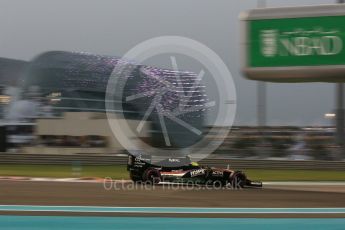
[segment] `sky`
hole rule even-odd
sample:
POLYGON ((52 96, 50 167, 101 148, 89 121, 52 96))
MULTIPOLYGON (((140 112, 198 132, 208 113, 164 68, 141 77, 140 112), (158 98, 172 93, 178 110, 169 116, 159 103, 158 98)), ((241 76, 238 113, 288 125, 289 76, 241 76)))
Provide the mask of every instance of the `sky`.
MULTIPOLYGON (((240 24, 238 19, 241 12, 255 8, 258 1, 252 0, 118 0, 0 0, 0 57, 29 60, 43 52, 51 50, 79 51, 105 55, 121 56, 137 44, 151 38, 168 35, 188 37, 202 43, 218 54, 231 72, 235 84, 237 95, 237 111, 234 125, 255 125, 257 121, 256 116, 256 82, 245 79, 240 71, 241 63, 239 55, 240 51, 240 24)), ((334 111, 335 103, 335 85, 328 83, 279 83, 267 83, 267 125, 329 125, 334 121, 325 119, 323 115, 334 111)), ((327 4, 336 2, 327 0, 266 0, 267 7, 327 4)))

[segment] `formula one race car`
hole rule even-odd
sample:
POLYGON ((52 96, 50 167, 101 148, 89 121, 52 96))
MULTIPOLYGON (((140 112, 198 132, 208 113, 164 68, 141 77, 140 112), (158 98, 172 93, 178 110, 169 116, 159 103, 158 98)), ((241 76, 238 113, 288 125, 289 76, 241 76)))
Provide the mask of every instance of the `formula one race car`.
POLYGON ((142 182, 155 184, 166 183, 180 183, 184 184, 191 183, 201 185, 221 187, 226 186, 231 186, 232 188, 255 187, 262 187, 262 182, 249 180, 244 172, 226 169, 199 166, 198 163, 193 162, 187 157, 171 158, 165 159, 165 161, 179 163, 174 165, 173 163, 168 166, 157 166, 160 165, 167 165, 163 163, 151 163, 151 156, 137 156, 129 155, 127 170, 129 171, 131 180, 135 182, 142 182))

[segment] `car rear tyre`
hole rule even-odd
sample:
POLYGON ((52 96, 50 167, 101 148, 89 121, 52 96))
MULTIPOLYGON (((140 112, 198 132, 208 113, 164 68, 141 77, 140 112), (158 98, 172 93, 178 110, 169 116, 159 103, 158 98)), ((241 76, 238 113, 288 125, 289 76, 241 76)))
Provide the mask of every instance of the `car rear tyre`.
POLYGON ((144 174, 143 179, 144 182, 154 184, 158 184, 161 180, 161 175, 159 171, 159 170, 151 168, 150 168, 146 170, 144 174))

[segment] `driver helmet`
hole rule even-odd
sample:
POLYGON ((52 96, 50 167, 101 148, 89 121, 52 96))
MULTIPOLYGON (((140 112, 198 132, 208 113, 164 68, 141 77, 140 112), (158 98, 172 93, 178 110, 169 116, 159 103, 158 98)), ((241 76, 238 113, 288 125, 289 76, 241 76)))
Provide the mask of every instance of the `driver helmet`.
POLYGON ((191 162, 191 166, 198 166, 200 165, 196 162, 191 162))

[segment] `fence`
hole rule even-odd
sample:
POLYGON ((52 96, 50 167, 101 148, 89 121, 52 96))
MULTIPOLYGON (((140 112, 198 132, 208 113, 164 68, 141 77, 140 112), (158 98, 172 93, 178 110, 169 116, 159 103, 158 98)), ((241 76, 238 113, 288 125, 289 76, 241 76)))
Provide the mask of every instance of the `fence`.
MULTIPOLYGON (((0 164, 32 164, 53 165, 72 165, 76 164, 85 165, 126 165, 127 161, 127 156, 98 155, 54 155, 32 154, 4 153, 0 153, 0 164)), ((272 160, 254 160, 232 159, 211 159, 206 158, 198 162, 202 165, 207 165, 211 167, 225 167, 230 166, 230 168, 241 169, 305 169, 309 170, 313 169, 334 170, 345 170, 345 161, 336 162, 338 161, 294 161, 272 160)))

